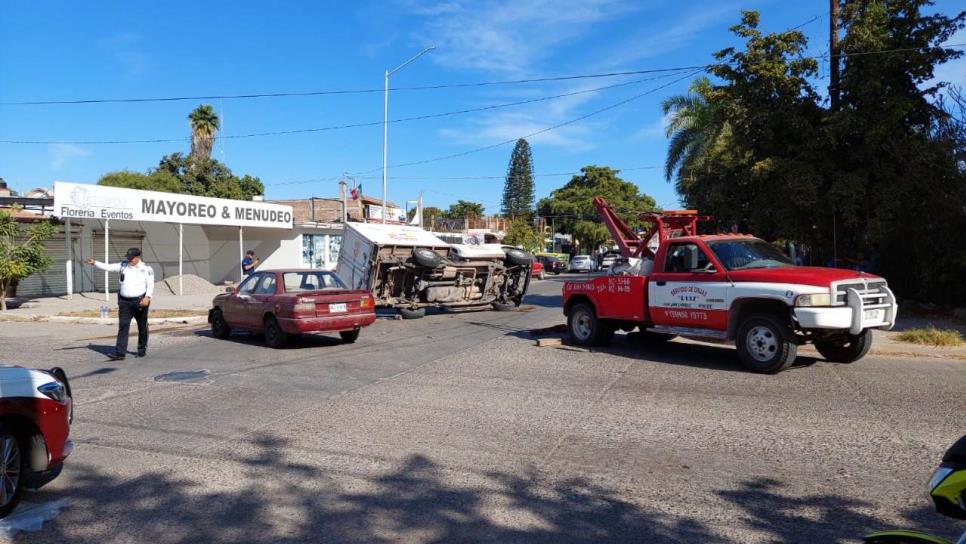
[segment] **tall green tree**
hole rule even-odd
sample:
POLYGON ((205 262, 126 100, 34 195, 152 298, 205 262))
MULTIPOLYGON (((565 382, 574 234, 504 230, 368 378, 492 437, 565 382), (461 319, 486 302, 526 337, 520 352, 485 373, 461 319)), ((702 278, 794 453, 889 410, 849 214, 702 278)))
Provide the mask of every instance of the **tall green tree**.
POLYGON ((234 175, 228 167, 216 160, 187 157, 180 153, 175 153, 162 157, 158 166, 144 174, 128 171, 110 172, 101 177, 97 184, 136 189, 178 193, 229 199, 250 200, 254 195, 264 195, 264 186, 258 178, 247 175, 240 177, 234 175))
POLYGON ((467 218, 472 219, 479 218, 484 215, 484 207, 482 204, 469 201, 459 200, 455 204, 451 204, 445 214, 447 219, 463 219, 467 218))
POLYGON ((688 190, 687 183, 693 176, 692 171, 707 164, 707 159, 716 145, 724 145, 729 129, 727 122, 716 108, 717 102, 713 100, 714 89, 708 77, 700 77, 692 82, 686 94, 669 97, 662 102, 661 107, 666 119, 665 129, 669 142, 665 165, 665 176, 669 181, 677 174, 677 190, 682 194, 688 190))
POLYGON ((210 159, 216 135, 220 127, 220 120, 211 105, 207 104, 203 104, 199 106, 188 115, 189 124, 191 131, 191 157, 198 160, 202 159, 206 160, 210 159))
POLYGON ((535 230, 529 221, 518 219, 510 221, 503 239, 502 243, 509 245, 518 246, 522 247, 528 251, 532 252, 544 249, 543 237, 535 230))
POLYGON ((511 219, 528 219, 533 215, 534 197, 534 186, 532 157, 530 145, 524 138, 518 139, 511 155, 506 177, 502 203, 502 211, 504 216, 511 219))
POLYGON ((643 225, 638 218, 639 214, 655 211, 659 208, 653 198, 639 192, 637 185, 618 177, 619 171, 608 167, 594 166, 581 167, 581 175, 573 177, 566 185, 553 191, 549 197, 541 199, 538 205, 538 213, 545 217, 553 216, 559 232, 573 234, 583 248, 592 249, 608 240, 611 236, 601 221, 593 204, 594 197, 600 196, 605 198, 623 220, 633 227, 643 225))
MULTIPOLYGON (((46 220, 33 223, 28 226, 15 220, 14 216, 6 210, 0 210, 0 312, 7 309, 6 296, 7 290, 12 284, 33 274, 45 271, 52 262, 44 247, 44 242, 58 231, 55 222, 46 220)), ((14 208, 14 213, 18 210, 14 208)))

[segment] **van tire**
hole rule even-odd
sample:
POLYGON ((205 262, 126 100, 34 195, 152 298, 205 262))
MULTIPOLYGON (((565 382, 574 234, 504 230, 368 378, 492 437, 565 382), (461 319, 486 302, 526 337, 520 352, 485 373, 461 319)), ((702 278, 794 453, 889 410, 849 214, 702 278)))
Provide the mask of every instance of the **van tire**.
POLYGON ((530 266, 532 263, 532 256, 527 252, 520 249, 512 248, 505 250, 505 264, 512 266, 530 266))
POLYGON ((740 361, 745 368, 753 372, 771 374, 779 373, 792 365, 797 357, 797 346, 792 340, 792 332, 787 324, 784 324, 779 316, 771 313, 755 313, 744 319, 738 328, 735 341, 740 361))
POLYGON ((433 250, 425 248, 415 248, 413 251, 412 258, 416 265, 424 268, 433 269, 437 268, 442 262, 442 257, 433 250))
POLYGON ((419 319, 425 317, 426 312, 425 308, 410 309, 408 308, 398 308, 397 311, 403 319, 419 319))
POLYGON ((832 362, 845 363, 851 363, 862 359, 869 351, 873 342, 873 336, 872 329, 867 329, 857 335, 849 335, 839 338, 828 340, 820 340, 815 342, 815 348, 825 359, 832 362))

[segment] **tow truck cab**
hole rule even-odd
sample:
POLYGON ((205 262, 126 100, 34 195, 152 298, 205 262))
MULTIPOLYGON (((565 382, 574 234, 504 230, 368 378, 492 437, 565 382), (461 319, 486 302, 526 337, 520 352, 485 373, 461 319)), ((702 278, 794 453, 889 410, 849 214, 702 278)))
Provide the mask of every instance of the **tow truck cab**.
POLYGON ((719 341, 734 341, 743 364, 752 371, 771 373, 782 371, 794 362, 798 345, 812 342, 826 359, 848 363, 862 358, 871 346, 873 329, 893 327, 897 311, 896 300, 883 277, 850 270, 796 266, 770 244, 750 235, 697 235, 694 227, 700 218, 691 211, 649 216, 657 225, 644 239, 625 231, 604 202, 601 215, 619 242, 629 263, 615 267, 609 275, 582 282, 568 282, 563 288, 564 308, 573 341, 583 345, 607 344, 616 329, 630 330, 639 327, 644 339, 664 340, 679 336, 719 341))

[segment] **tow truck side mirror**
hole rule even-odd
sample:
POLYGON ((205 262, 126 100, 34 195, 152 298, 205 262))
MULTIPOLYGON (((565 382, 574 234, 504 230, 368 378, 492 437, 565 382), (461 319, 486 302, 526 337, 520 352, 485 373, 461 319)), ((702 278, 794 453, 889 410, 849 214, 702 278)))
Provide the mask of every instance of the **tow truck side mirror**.
POLYGON ((693 246, 686 246, 683 257, 685 269, 688 271, 693 271, 698 269, 698 247, 691 245, 693 246))

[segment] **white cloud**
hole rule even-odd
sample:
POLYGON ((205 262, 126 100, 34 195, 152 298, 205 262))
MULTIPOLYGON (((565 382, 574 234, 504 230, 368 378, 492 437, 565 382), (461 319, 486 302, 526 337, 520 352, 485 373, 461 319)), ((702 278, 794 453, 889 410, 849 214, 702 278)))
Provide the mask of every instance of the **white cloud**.
POLYGON ((92 152, 88 149, 74 144, 50 144, 48 147, 48 152, 50 159, 50 168, 56 171, 61 169, 70 162, 76 159, 89 156, 92 152))
MULTIPOLYGON (((680 49, 700 37, 702 32, 713 27, 718 27, 725 21, 738 22, 740 5, 729 2, 705 5, 690 9, 678 20, 656 28, 650 27, 634 34, 616 45, 612 44, 608 47, 611 66, 624 66, 655 57, 680 49)), ((705 57, 707 52, 701 52, 705 57)))
MULTIPOLYGON (((449 128, 440 130, 440 137, 444 140, 463 145, 486 145, 519 138, 542 130, 555 123, 537 114, 520 112, 518 113, 503 113, 492 115, 470 122, 468 128, 449 128)), ((556 147, 572 152, 586 151, 595 147, 591 140, 594 125, 586 123, 570 125, 526 137, 531 145, 543 145, 556 147)))
POLYGON ((437 49, 432 56, 433 61, 448 67, 484 70, 516 75, 531 73, 535 66, 555 53, 558 47, 571 42, 591 29, 593 24, 616 17, 631 8, 625 0, 530 0, 452 1, 441 4, 431 4, 414 0, 403 4, 413 13, 426 19, 415 36, 422 43, 436 43, 437 49))
POLYGON ((129 76, 139 76, 144 72, 148 64, 147 58, 138 46, 140 39, 138 35, 126 32, 104 38, 99 41, 100 46, 108 52, 113 60, 123 68, 129 76))
POLYGON ((654 121, 644 126, 633 133, 630 138, 630 141, 660 139, 666 139, 666 133, 665 129, 669 116, 670 115, 665 115, 658 118, 654 121))

